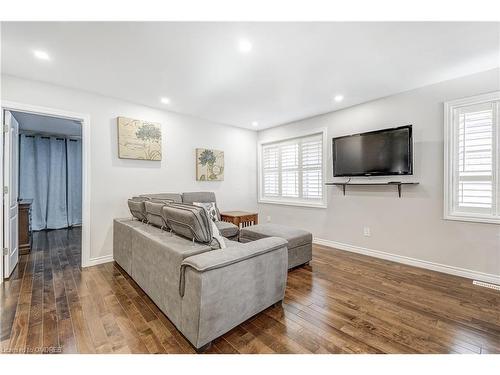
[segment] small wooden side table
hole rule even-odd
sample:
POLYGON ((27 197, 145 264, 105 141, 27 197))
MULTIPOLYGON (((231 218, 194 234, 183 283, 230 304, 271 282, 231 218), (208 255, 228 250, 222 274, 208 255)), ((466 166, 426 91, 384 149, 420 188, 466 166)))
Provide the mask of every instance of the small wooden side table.
POLYGON ((240 228, 258 224, 258 214, 249 212, 241 211, 229 211, 221 213, 221 220, 223 221, 232 223, 236 225, 240 228))

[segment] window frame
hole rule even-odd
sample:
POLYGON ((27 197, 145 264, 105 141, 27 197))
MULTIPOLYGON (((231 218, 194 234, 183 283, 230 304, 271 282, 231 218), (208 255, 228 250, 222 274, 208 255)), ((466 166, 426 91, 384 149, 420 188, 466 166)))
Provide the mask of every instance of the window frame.
POLYGON ((470 222, 500 224, 500 115, 500 91, 496 91, 490 93, 444 102, 444 211, 443 216, 445 220, 465 221, 470 222), (493 164, 492 187, 494 210, 494 214, 473 212, 457 211, 453 202, 457 179, 454 172, 456 160, 456 151, 457 145, 456 141, 458 128, 455 124, 454 114, 456 110, 462 107, 487 103, 495 102, 493 130, 493 164))
MULTIPOLYGON (((327 148, 327 128, 321 128, 319 129, 314 129, 301 132, 295 132, 291 135, 287 137, 272 138, 259 141, 257 146, 258 164, 257 172, 258 174, 258 204, 271 204, 306 207, 321 208, 327 208, 327 203, 326 188, 325 184, 326 180, 327 148), (263 161, 263 150, 265 146, 293 141, 293 140, 303 138, 314 136, 315 135, 321 135, 322 139, 322 162, 321 166, 322 186, 322 195, 321 199, 282 197, 283 196, 271 197, 265 197, 263 189, 264 176, 263 161)), ((278 169, 278 177, 281 182, 281 170, 278 169)), ((301 171, 304 169, 300 168, 297 170, 301 171)))

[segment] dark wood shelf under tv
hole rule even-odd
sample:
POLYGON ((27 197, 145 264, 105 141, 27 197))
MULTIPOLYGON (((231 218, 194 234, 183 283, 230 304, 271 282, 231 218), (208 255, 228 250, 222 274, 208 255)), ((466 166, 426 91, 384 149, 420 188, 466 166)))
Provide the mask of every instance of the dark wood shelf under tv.
POLYGON ((401 199, 401 189, 402 185, 417 185, 420 183, 418 182, 376 182, 368 183, 370 182, 365 183, 361 182, 330 182, 332 183, 327 183, 324 185, 333 186, 331 185, 337 186, 341 186, 343 191, 343 195, 345 195, 346 190, 346 186, 397 186, 398 191, 398 195, 401 199))

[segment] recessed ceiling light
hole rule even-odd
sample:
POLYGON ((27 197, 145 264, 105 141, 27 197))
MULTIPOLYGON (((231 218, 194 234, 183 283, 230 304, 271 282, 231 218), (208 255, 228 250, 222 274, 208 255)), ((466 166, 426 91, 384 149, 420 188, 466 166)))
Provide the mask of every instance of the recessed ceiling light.
POLYGON ((247 53, 251 51, 252 47, 252 45, 249 40, 245 39, 240 39, 238 43, 238 47, 240 52, 245 53, 247 53))
POLYGON ((163 97, 160 99, 161 103, 166 104, 170 104, 170 99, 166 97, 163 97))
POLYGON ((334 99, 336 102, 340 102, 344 99, 343 95, 336 95, 334 98, 334 99))
POLYGON ((41 60, 50 60, 50 57, 47 52, 39 50, 34 50, 33 53, 35 57, 41 60))
POLYGON ((256 121, 253 121, 252 124, 252 126, 256 127, 260 124, 256 121))

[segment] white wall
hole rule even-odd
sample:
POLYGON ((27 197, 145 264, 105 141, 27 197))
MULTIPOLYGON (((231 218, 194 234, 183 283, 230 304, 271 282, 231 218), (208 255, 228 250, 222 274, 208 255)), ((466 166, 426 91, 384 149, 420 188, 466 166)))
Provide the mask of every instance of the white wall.
POLYGON ((2 76, 2 100, 52 108, 90 115, 91 137, 91 252, 90 259, 112 255, 112 218, 129 216, 126 200, 130 196, 142 193, 196 191, 215 191, 219 207, 223 210, 239 209, 248 210, 256 210, 256 132, 218 124, 191 117, 151 108, 119 100, 9 76, 2 76), (117 155, 117 115, 158 122, 162 124, 163 145, 163 160, 159 162, 119 159, 117 155), (219 149, 225 151, 225 180, 221 182, 196 182, 195 177, 195 147, 219 149))
POLYGON ((315 237, 335 242, 459 268, 500 276, 500 225, 459 222, 443 220, 443 101, 489 92, 500 89, 500 69, 490 71, 436 84, 330 113, 259 132, 259 141, 291 137, 295 132, 324 127, 328 129, 328 148, 327 180, 332 182, 331 137, 408 124, 413 124, 414 136, 415 176, 391 180, 419 181, 419 186, 403 188, 403 196, 399 200, 395 187, 348 187, 345 198, 338 187, 327 187, 328 209, 323 209, 264 204, 259 204, 260 222, 265 222, 267 216, 271 216, 271 221, 300 227, 311 231, 315 237), (371 237, 363 237, 363 226, 371 227, 371 237))
MULTIPOLYGON (((344 198, 337 187, 327 187, 328 209, 322 209, 262 204, 258 205, 261 223, 269 216, 273 222, 287 224, 310 230, 316 237, 336 242, 495 275, 500 275, 500 225, 448 221, 442 220, 443 204, 443 101, 498 90, 500 83, 500 70, 497 69, 399 94, 320 116, 259 132, 259 141, 287 137, 295 131, 324 127, 328 129, 328 145, 332 137, 410 123, 414 125, 415 159, 415 175, 407 180, 419 181, 421 185, 404 189, 402 198, 398 199, 394 187, 350 188, 344 198), (363 237, 362 232, 364 226, 371 227, 371 237, 363 237)), ((129 216, 125 201, 128 196, 145 192, 166 192, 208 190, 216 192, 221 209, 240 209, 253 210, 257 208, 256 175, 256 133, 92 94, 2 75, 2 100, 12 101, 89 114, 91 122, 91 259, 112 254, 112 218, 129 216), (161 163, 117 159, 116 116, 125 116, 162 123, 164 157, 161 163), (195 147, 212 147, 225 151, 225 182, 195 182, 195 147)), ((328 150, 327 177, 332 181, 331 151, 328 150)))

